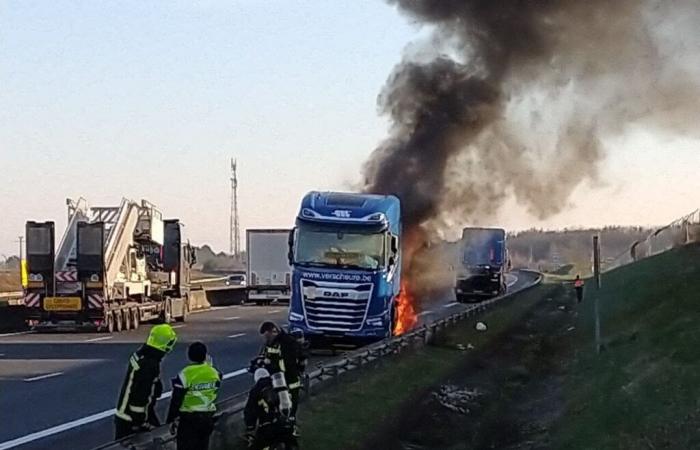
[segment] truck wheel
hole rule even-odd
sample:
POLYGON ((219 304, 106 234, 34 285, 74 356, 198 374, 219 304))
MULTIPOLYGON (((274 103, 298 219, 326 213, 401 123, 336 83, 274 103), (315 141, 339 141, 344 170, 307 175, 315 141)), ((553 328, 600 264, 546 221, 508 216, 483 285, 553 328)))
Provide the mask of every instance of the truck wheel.
POLYGON ((138 308, 132 308, 130 312, 132 319, 132 325, 134 330, 138 329, 140 325, 140 321, 139 312, 138 308))
POLYGON ((132 328, 131 323, 132 322, 131 317, 130 311, 129 309, 125 309, 122 313, 124 326, 124 331, 128 331, 132 328))
POLYGON ((120 310, 114 312, 114 316, 115 328, 118 333, 122 331, 123 329, 123 316, 120 310))
POLYGON ((172 305, 171 301, 169 297, 166 297, 164 301, 163 311, 161 314, 161 322, 166 324, 171 323, 172 319, 172 305))
POLYGON ((110 312, 111 313, 107 313, 105 320, 106 324, 105 326, 106 332, 110 334, 114 332, 114 317, 112 313, 110 312))

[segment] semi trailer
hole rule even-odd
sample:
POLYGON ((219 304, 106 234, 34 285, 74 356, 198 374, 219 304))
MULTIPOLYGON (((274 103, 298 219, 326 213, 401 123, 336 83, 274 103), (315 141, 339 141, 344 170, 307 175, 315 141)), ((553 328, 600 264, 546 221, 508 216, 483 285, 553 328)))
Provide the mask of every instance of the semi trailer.
POLYGON ((178 219, 163 220, 160 211, 150 202, 143 200, 139 203, 124 198, 118 207, 88 207, 84 199, 75 202, 68 200, 68 224, 59 245, 55 246, 55 223, 30 221, 26 225, 27 284, 24 290, 24 300, 28 324, 35 329, 95 329, 110 332, 134 329, 144 322, 155 320, 168 323, 173 320, 185 321, 190 309, 190 270, 195 261, 194 247, 184 241, 182 226, 178 219))

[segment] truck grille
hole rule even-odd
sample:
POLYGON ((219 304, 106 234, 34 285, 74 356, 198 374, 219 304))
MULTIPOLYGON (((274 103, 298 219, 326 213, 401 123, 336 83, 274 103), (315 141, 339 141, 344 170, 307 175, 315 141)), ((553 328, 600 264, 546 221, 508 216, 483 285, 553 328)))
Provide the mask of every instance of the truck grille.
POLYGON ((307 280, 301 280, 301 289, 304 310, 307 324, 310 328, 325 331, 336 331, 340 332, 357 331, 361 329, 366 316, 372 292, 373 284, 350 284, 315 282, 307 280))

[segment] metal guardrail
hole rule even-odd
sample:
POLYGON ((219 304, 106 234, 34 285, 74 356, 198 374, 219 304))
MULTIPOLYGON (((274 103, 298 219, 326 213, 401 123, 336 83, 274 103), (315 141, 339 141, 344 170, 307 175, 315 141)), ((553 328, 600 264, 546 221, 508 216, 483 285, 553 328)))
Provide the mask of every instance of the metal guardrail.
MULTIPOLYGON (((347 353, 339 358, 328 362, 318 364, 315 369, 305 374, 303 390, 304 399, 308 398, 313 390, 323 383, 349 371, 356 369, 388 355, 396 354, 407 348, 417 344, 421 345, 429 343, 437 333, 454 324, 469 317, 473 317, 492 307, 495 303, 511 296, 528 290, 540 284, 543 278, 541 273, 529 270, 520 270, 535 275, 536 279, 532 284, 520 290, 496 298, 471 305, 465 309, 449 316, 419 327, 405 334, 384 340, 347 353)), ((150 432, 137 435, 118 442, 114 442, 98 447, 93 450, 164 450, 170 444, 175 442, 175 437, 170 432, 168 426, 162 426, 150 432)), ((218 403, 218 417, 216 429, 229 432, 235 431, 229 427, 224 429, 223 423, 242 413, 248 393, 243 391, 218 403)), ((239 417, 237 422, 243 422, 239 417)))
POLYGON ((700 241, 700 210, 696 210, 656 230, 644 239, 635 242, 626 250, 615 257, 610 261, 603 264, 602 271, 605 272, 638 261, 645 258, 659 254, 677 247, 700 241))

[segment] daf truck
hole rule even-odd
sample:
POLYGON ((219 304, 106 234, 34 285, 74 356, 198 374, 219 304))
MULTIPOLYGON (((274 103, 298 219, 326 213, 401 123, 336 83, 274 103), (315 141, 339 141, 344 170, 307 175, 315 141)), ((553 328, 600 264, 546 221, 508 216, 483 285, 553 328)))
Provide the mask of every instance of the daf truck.
POLYGON ((505 273, 507 269, 508 261, 505 230, 498 228, 464 228, 459 246, 460 248, 457 267, 455 293, 458 302, 476 301, 497 296, 506 293, 506 286, 505 273))
POLYGON ((190 267, 195 263, 194 249, 182 239, 182 228, 178 219, 163 220, 160 211, 152 204, 144 200, 140 203, 124 199, 118 207, 88 207, 82 199, 77 202, 68 201, 68 226, 59 244, 55 250, 55 222, 26 222, 27 278, 24 299, 28 324, 35 329, 94 329, 112 332, 138 328, 141 323, 153 320, 164 322, 174 320, 185 321, 190 308, 189 299, 190 267))
POLYGON ((289 237, 289 260, 292 267, 292 287, 288 318, 290 331, 302 332, 312 347, 343 345, 360 345, 392 336, 397 318, 396 301, 400 293, 401 261, 400 245, 401 231, 401 214, 399 198, 393 196, 313 191, 307 194, 302 200, 294 229, 289 237))

